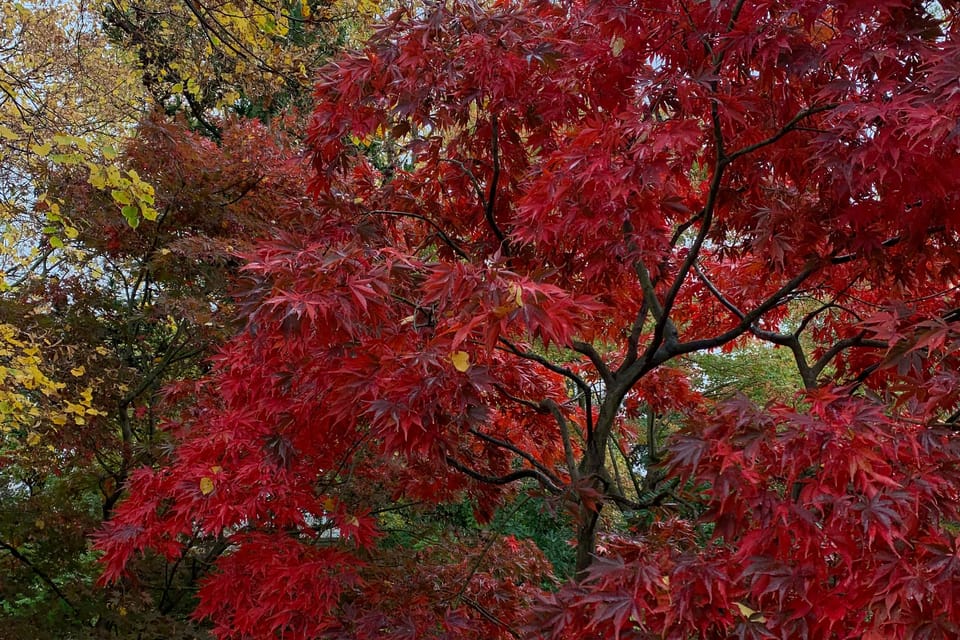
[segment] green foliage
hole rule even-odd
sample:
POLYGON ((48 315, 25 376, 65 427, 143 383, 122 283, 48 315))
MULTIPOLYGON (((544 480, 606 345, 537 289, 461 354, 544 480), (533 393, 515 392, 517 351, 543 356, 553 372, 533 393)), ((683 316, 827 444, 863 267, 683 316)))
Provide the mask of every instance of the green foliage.
POLYGON ((728 398, 736 393, 742 393, 755 402, 762 404, 772 400, 788 401, 803 386, 790 349, 764 344, 751 343, 728 352, 699 353, 691 358, 695 366, 695 385, 705 396, 716 399, 728 398))

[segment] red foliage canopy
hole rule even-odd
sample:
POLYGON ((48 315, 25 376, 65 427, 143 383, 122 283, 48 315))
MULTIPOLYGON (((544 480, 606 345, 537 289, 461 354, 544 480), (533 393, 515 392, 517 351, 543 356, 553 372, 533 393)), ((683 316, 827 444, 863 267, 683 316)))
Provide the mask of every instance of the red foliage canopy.
POLYGON ((201 592, 200 614, 212 617, 220 637, 517 637, 522 623, 536 637, 952 637, 960 633, 958 519, 957 383, 960 156, 960 52, 953 2, 774 0, 531 1, 434 4, 392 14, 364 49, 323 69, 310 131, 315 222, 308 233, 262 242, 250 258, 249 327, 223 350, 210 377, 196 386, 197 408, 171 425, 178 444, 162 469, 141 471, 102 541, 108 577, 116 578, 131 554, 149 547, 175 558, 198 536, 219 541, 224 551, 201 592), (458 546, 406 550, 379 546, 376 508, 389 500, 448 502, 472 498, 482 521, 524 479, 575 504, 578 580, 550 596, 540 594, 549 569, 531 546, 510 540, 465 566, 458 546), (612 445, 632 436, 636 401, 688 415, 688 431, 674 442, 669 470, 688 487, 678 499, 707 506, 698 520, 672 518, 598 542, 601 510, 649 508, 619 491, 606 472, 612 445), (791 350, 805 388, 792 405, 710 407, 673 366, 695 352, 734 347, 751 339, 791 350), (539 618, 525 615, 540 595, 539 618))

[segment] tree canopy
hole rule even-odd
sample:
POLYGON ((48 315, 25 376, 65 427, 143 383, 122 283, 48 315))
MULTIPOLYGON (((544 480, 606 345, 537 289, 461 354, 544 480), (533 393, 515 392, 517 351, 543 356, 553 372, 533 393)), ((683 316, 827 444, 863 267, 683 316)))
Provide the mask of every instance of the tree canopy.
POLYGON ((958 175, 956 61, 960 55, 953 2, 800 0, 621 2, 431 2, 388 12, 363 46, 320 68, 307 135, 309 198, 277 191, 269 221, 298 220, 249 247, 237 296, 243 326, 215 355, 205 375, 171 386, 164 425, 172 443, 166 454, 129 475, 128 494, 99 538, 107 580, 117 580, 137 554, 156 554, 172 563, 213 562, 201 581, 197 612, 220 638, 507 638, 511 637, 718 638, 947 638, 958 634, 958 318, 958 175), (711 356, 752 351, 788 353, 796 371, 795 394, 773 384, 763 406, 742 396, 706 393, 711 356), (562 579, 532 536, 507 534, 502 519, 527 505, 527 494, 555 511, 575 550, 571 579, 562 579), (436 522, 435 533, 412 539, 390 535, 397 518, 436 522), (657 424, 681 428, 662 451, 657 424))

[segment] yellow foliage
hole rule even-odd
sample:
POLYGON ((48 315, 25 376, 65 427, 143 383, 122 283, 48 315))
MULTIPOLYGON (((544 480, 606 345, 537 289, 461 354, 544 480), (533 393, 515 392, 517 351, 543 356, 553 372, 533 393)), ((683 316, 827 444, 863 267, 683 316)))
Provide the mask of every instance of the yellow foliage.
POLYGON ((456 370, 460 372, 466 372, 470 367, 470 362, 469 353, 462 351, 456 351, 450 355, 450 359, 456 370))
POLYGON ((49 177, 59 168, 86 165, 91 173, 91 183, 100 188, 125 188, 109 180, 104 168, 118 156, 116 151, 149 106, 135 53, 111 46, 100 26, 99 5, 81 0, 36 0, 29 3, 0 2, 0 67, 5 71, 0 81, 0 158, 0 270, 7 282, 32 268, 38 257, 36 230, 42 228, 52 248, 64 248, 65 241, 79 237, 79 228, 69 220, 73 212, 57 212, 58 201, 33 195, 45 192, 49 177))
POLYGON ((213 492, 215 487, 212 479, 208 477, 202 477, 199 482, 199 486, 200 490, 203 495, 207 495, 213 492))
MULTIPOLYGON (((50 366, 45 362, 39 341, 9 324, 0 324, 0 442, 9 438, 25 442, 30 448, 40 444, 48 430, 63 427, 70 423, 80 426, 86 424, 86 416, 105 415, 93 406, 93 390, 90 386, 82 390, 76 402, 64 396, 67 384, 51 378, 45 371, 50 366)), ((86 373, 82 365, 70 370, 74 376, 86 373)))

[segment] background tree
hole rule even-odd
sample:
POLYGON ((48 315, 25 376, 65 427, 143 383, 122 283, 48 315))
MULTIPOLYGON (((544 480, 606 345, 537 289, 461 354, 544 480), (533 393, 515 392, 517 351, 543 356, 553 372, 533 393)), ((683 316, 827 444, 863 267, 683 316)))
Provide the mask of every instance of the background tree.
MULTIPOLYGON (((213 346, 232 332, 233 306, 226 292, 240 262, 236 254, 269 228, 296 231, 311 211, 276 207, 300 200, 305 188, 298 143, 281 131, 298 129, 302 120, 272 108, 277 127, 272 133, 255 121, 226 118, 223 102, 208 101, 188 124, 168 100, 156 106, 149 73, 137 46, 117 38, 99 4, 60 2, 3 5, 0 133, 4 282, 0 309, 3 331, 3 376, 0 382, 0 570, 4 574, 0 603, 5 632, 17 637, 197 637, 204 632, 186 617, 203 565, 148 560, 136 567, 134 580, 107 591, 94 586, 98 571, 88 538, 111 513, 131 468, 151 462, 164 441, 155 426, 178 406, 176 398, 164 405, 159 390, 169 382, 200 375, 213 346), (217 142, 194 131, 201 118, 216 128, 217 142), (156 115, 154 106, 163 107, 170 115, 156 115)), ((218 91, 237 93, 263 79, 253 64, 247 72, 218 77, 218 91)), ((177 57, 190 57, 183 34, 171 31, 151 41, 177 57)), ((317 50, 327 22, 320 20, 298 28, 317 50)), ((277 83, 259 85, 257 97, 266 103, 290 89, 277 83)), ((249 13, 232 17, 231 28, 253 30, 249 13)))
POLYGON ((309 137, 316 172, 310 187, 319 211, 308 232, 261 243, 250 256, 247 327, 217 357, 210 375, 191 391, 199 404, 169 427, 177 443, 161 470, 140 470, 102 540, 108 578, 117 578, 135 553, 152 548, 173 561, 190 558, 196 533, 229 547, 201 588, 198 613, 213 619, 219 637, 520 637, 523 624, 533 637, 949 637, 956 633, 956 440, 956 175, 955 24, 951 2, 563 2, 445 3, 393 13, 362 51, 339 59, 321 74, 309 137), (576 580, 546 599, 535 621, 524 612, 549 579, 537 550, 505 538, 489 567, 463 566, 441 541, 422 548, 415 571, 379 540, 383 499, 441 504, 471 500, 482 523, 520 487, 533 487, 573 510, 576 580), (756 341, 789 349, 802 385, 795 401, 758 410, 743 400, 719 408, 702 397, 683 375, 685 357, 756 341), (689 432, 671 447, 672 492, 625 494, 611 477, 611 444, 629 452, 638 430, 629 408, 643 400, 686 415, 689 432), (374 164, 364 151, 376 135, 389 137, 387 162, 374 164), (615 517, 654 509, 628 530, 615 517))
POLYGON ((345 41, 361 32, 383 3, 368 0, 325 2, 313 0, 215 1, 110 0, 102 9, 107 32, 126 50, 136 55, 143 73, 143 82, 155 102, 170 112, 188 112, 194 123, 215 139, 219 134, 217 125, 211 118, 211 112, 233 111, 248 117, 269 118, 301 107, 308 111, 313 72, 345 41))

